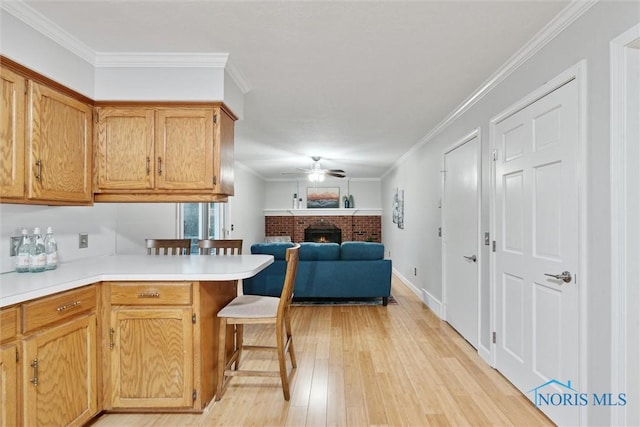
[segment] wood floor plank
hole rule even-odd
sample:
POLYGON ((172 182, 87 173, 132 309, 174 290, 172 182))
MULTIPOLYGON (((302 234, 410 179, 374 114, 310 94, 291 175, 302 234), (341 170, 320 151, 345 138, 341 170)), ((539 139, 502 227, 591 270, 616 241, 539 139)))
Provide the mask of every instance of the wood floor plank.
MULTIPOLYGON (((92 424, 97 427, 126 426, 294 426, 299 427, 332 426, 460 426, 464 425, 519 426, 547 426, 554 425, 509 382, 480 358, 474 348, 446 323, 441 320, 406 286, 394 276, 391 291, 398 303, 385 306, 292 306, 292 326, 298 366, 292 377, 290 402, 284 401, 278 378, 233 378, 222 400, 210 405, 203 414, 104 414, 92 424)), ((277 365, 276 354, 265 352, 247 352, 243 367, 257 369, 275 369, 277 365)), ((273 342, 274 331, 269 326, 253 325, 245 328, 245 340, 265 345, 273 342)))

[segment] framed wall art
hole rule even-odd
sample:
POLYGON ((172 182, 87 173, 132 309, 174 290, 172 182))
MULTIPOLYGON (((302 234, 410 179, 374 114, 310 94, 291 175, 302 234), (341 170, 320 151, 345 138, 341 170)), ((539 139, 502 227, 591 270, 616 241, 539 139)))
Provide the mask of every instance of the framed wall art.
POLYGON ((339 187, 307 187, 307 208, 339 208, 340 200, 340 191, 339 187))

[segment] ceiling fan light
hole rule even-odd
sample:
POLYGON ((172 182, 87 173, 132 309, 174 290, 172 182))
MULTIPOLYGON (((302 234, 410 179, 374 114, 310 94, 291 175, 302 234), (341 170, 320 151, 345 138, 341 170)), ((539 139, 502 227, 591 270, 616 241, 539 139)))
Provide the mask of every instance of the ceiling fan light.
POLYGON ((315 171, 310 174, 309 175, 309 181, 314 182, 323 182, 325 177, 323 172, 321 171, 315 171))

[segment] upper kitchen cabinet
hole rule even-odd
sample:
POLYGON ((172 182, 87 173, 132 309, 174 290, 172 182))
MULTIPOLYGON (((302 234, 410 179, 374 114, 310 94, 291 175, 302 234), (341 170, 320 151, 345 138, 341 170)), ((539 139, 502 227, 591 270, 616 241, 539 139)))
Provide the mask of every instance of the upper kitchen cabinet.
POLYGON ((2 57, 2 66, 0 118, 0 200, 5 203, 25 203, 59 205, 87 205, 92 203, 92 114, 91 101, 78 94, 2 57))
POLYGON ((92 107, 86 104, 38 83, 31 82, 29 94, 29 112, 30 130, 28 140, 27 198, 52 201, 87 203, 92 202, 92 189, 91 182, 92 160, 91 127, 92 107))
POLYGON ((234 192, 233 181, 233 147, 234 117, 221 103, 191 104, 176 103, 161 105, 154 103, 98 103, 97 114, 95 186, 95 201, 114 202, 142 202, 223 201, 234 192))
POLYGON ((4 198, 24 198, 24 143, 25 129, 24 125, 26 80, 21 76, 4 67, 0 71, 1 96, 0 102, 0 197, 4 202, 4 198))

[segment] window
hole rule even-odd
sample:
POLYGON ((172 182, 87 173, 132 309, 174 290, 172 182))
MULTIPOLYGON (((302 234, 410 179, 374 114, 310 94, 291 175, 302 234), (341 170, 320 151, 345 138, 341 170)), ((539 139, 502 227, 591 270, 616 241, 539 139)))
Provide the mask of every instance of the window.
POLYGON ((191 239, 191 254, 199 254, 198 245, 198 239, 222 239, 225 235, 224 220, 226 203, 183 203, 180 210, 181 216, 179 219, 183 237, 191 239))

